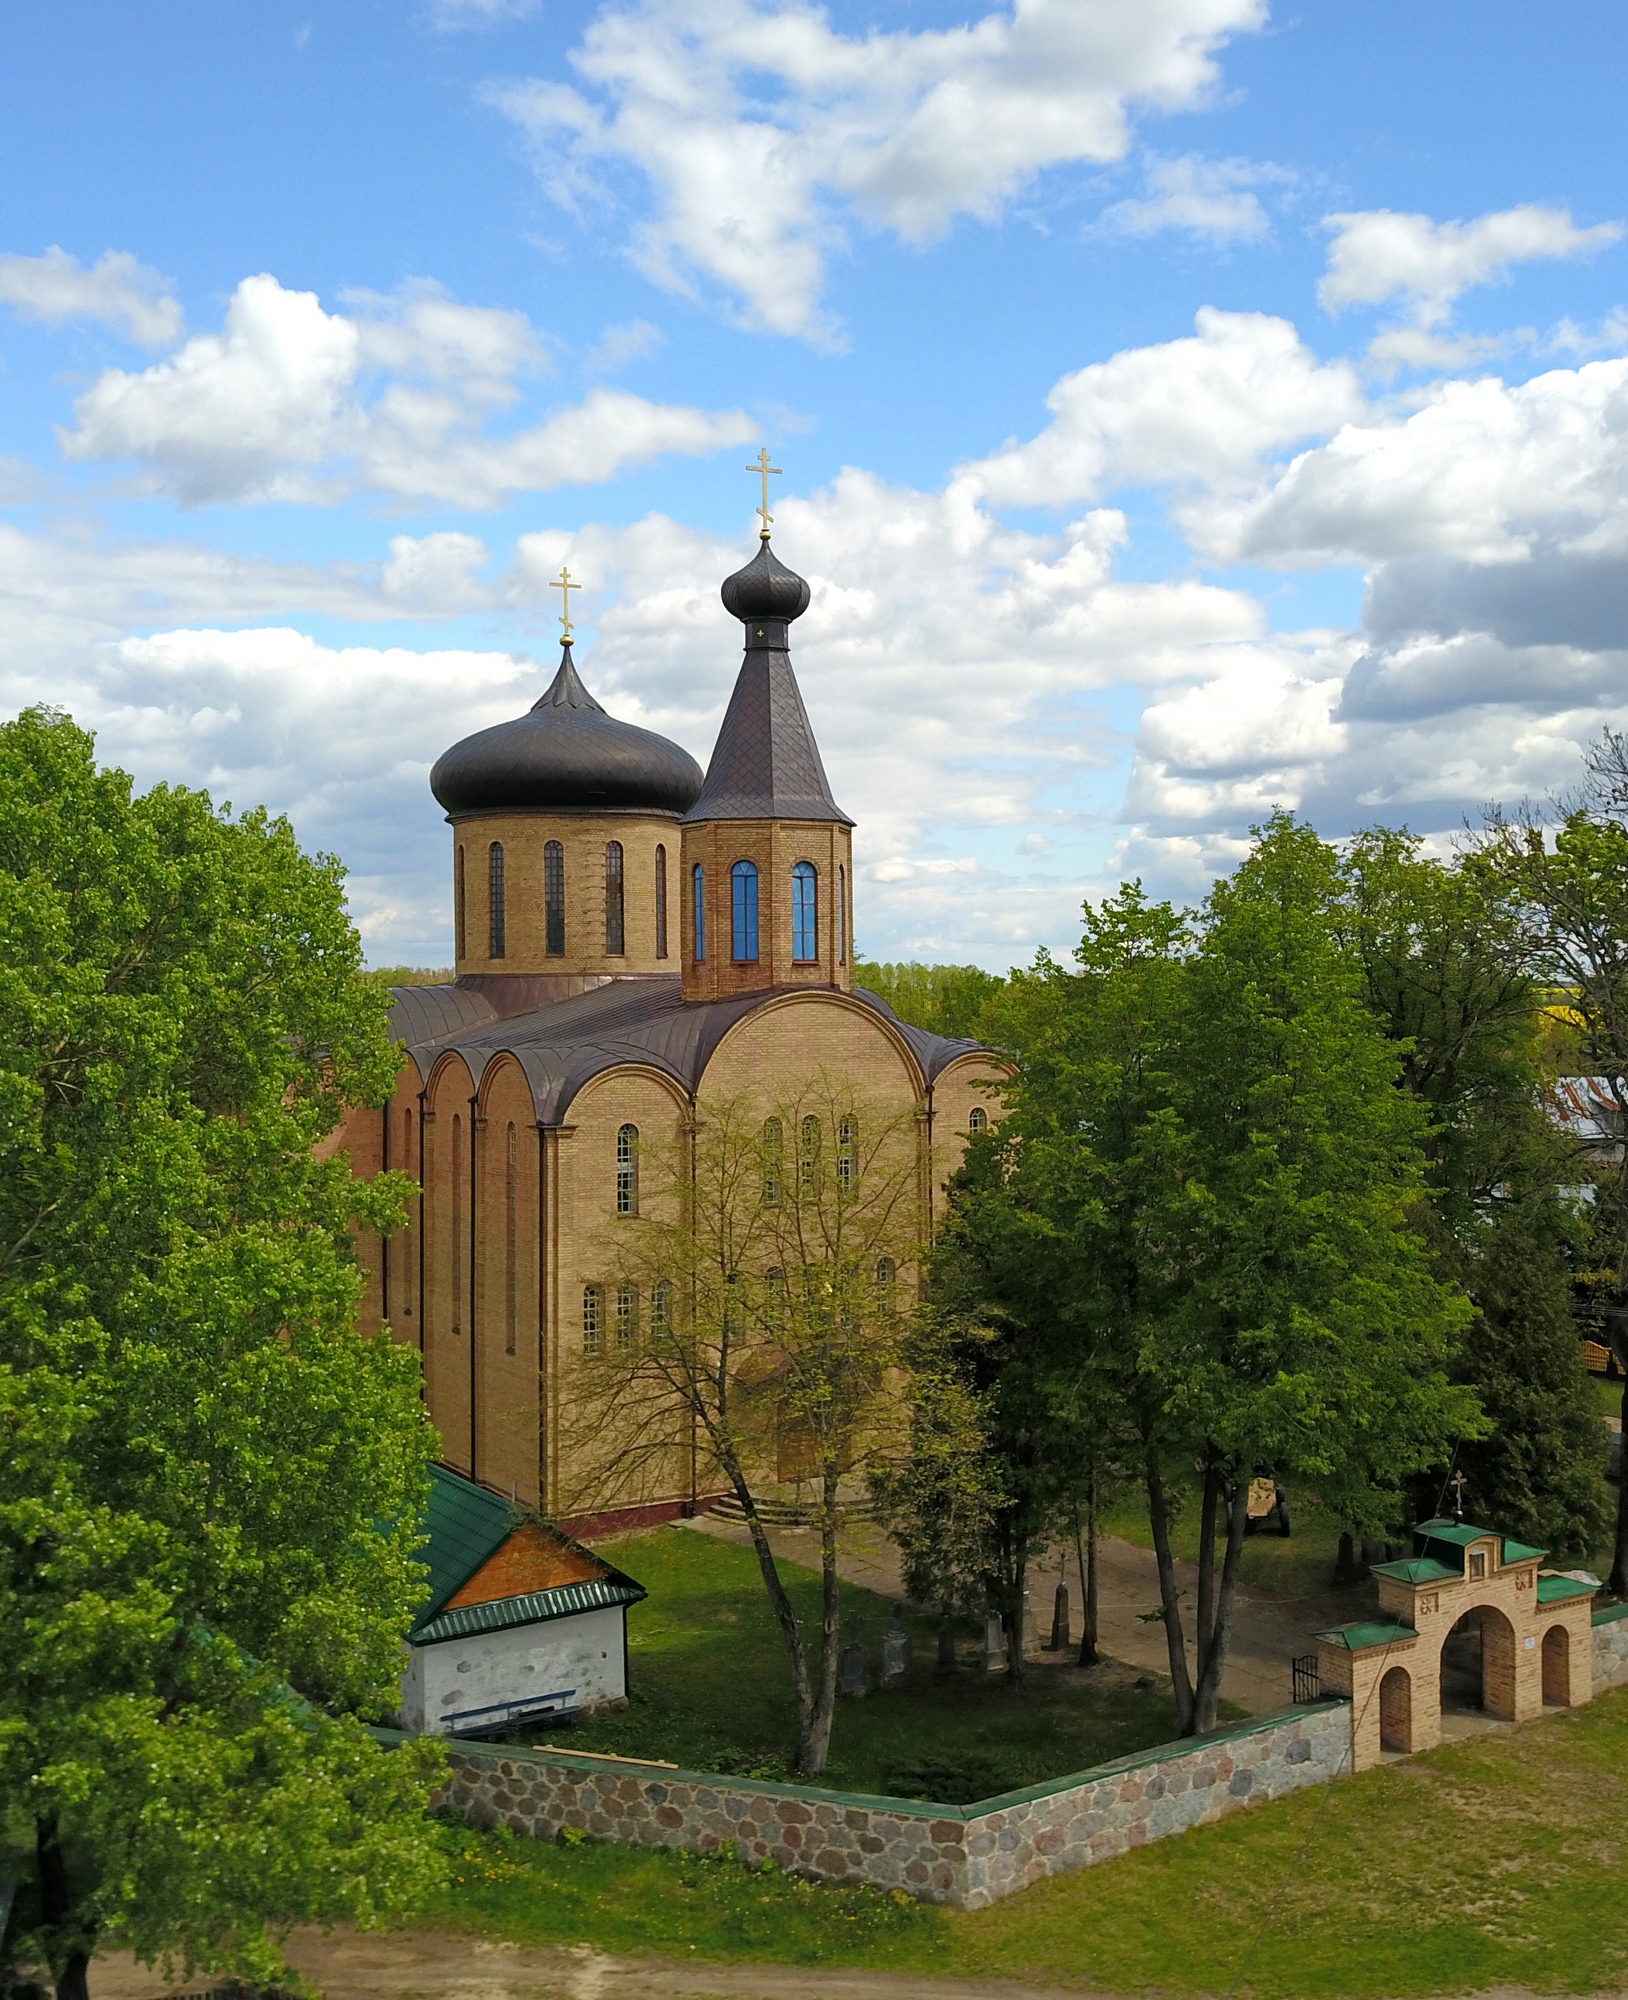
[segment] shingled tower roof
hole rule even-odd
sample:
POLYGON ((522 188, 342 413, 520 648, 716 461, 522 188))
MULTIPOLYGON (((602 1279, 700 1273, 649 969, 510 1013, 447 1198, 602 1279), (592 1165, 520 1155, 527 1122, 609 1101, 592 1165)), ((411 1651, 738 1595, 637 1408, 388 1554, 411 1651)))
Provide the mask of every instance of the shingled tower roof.
POLYGON ((765 538, 754 560, 724 581, 720 592, 726 609, 744 622, 746 652, 699 796, 683 822, 784 820, 854 822, 835 804, 792 668, 789 651, 789 624, 807 608, 810 592, 806 581, 778 561, 765 538))

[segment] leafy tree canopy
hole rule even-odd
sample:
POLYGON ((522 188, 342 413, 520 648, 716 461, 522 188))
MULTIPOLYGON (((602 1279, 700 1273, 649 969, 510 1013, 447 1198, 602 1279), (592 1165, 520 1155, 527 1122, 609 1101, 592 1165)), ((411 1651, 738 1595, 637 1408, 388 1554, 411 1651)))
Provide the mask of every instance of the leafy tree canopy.
POLYGON ((408 1905, 437 1868, 423 1809, 434 1752, 380 1750, 361 1720, 394 1706, 402 1638, 424 1584, 416 1553, 431 1434, 419 1404, 416 1356, 355 1331, 360 1287, 349 1230, 399 1221, 406 1184, 395 1176, 361 1184, 324 1148, 348 1103, 383 1100, 393 1072, 384 994, 363 977, 336 860, 302 854, 286 821, 217 811, 205 795, 163 787, 136 798, 127 775, 96 767, 91 739, 58 714, 35 709, 0 730, 0 1619, 8 1654, 0 1689, 0 1801, 6 1838, 35 1856, 12 1931, 68 1994, 84 1994, 86 1956, 105 1937, 212 1971, 265 1979, 279 1964, 270 1933, 294 1921, 376 1917, 408 1905))
POLYGON ((978 1035, 986 1007, 1003 990, 1004 980, 973 965, 928 965, 914 962, 882 963, 855 961, 854 982, 884 999, 903 1022, 952 1038, 978 1035))

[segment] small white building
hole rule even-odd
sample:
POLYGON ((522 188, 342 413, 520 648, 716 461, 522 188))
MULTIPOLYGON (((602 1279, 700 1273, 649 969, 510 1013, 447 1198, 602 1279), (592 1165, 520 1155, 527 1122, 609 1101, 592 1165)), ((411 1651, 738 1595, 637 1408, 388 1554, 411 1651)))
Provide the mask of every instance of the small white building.
POLYGON ((591 1551, 493 1492, 444 1467, 434 1467, 427 1522, 431 1596, 409 1636, 410 1661, 402 1683, 402 1722, 409 1733, 476 1734, 518 1722, 573 1715, 627 1699, 626 1608, 647 1596, 644 1588, 591 1551))

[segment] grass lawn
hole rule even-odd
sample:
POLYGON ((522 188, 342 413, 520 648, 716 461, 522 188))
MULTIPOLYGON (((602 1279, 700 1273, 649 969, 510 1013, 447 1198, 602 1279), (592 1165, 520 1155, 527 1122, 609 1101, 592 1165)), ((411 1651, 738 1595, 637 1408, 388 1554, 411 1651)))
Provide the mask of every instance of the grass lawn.
MULTIPOLYGON (((650 1589, 650 1598, 629 1613, 630 1707, 583 1724, 559 1740, 573 1748, 663 1759, 690 1768, 778 1778, 787 1776, 796 1739, 784 1643, 774 1623, 752 1551, 692 1529, 662 1528, 604 1546, 604 1554, 650 1589)), ((837 1789, 929 1796, 957 1804, 1067 1773, 1164 1741, 1174 1729, 1169 1686, 1111 1663, 1083 1672, 1070 1665, 1033 1666, 1021 1691, 973 1664, 971 1629, 964 1634, 963 1667, 952 1676, 935 1672, 937 1621, 910 1618, 917 1664, 909 1687, 839 1704, 825 1781, 837 1789)), ((874 1676, 891 1601, 845 1583, 843 1612, 858 1611, 874 1676)), ((809 1569, 787 1563, 781 1568, 808 1627, 818 1632, 819 1578, 809 1569)), ((528 1725, 521 1740, 539 1741, 537 1725, 528 1725)))
POLYGON ((723 1861, 586 1844, 552 1846, 452 1831, 458 1885, 428 1917, 439 1927, 524 1943, 590 1943, 601 1950, 1007 1977, 1106 1991, 1249 1995, 1249 2000, 1398 2000, 1517 1984, 1556 1994, 1615 1990, 1628 1976, 1628 1902, 1620 1894, 1628 1810, 1628 1688, 1568 1714, 1469 1741, 1251 1810, 970 1914, 923 1907, 883 1892, 818 1888, 723 1861))
MULTIPOLYGON (((1242 1554, 1239 1580, 1252 1587, 1294 1599, 1319 1600, 1333 1593, 1333 1572, 1342 1522, 1324 1509, 1315 1495, 1289 1486, 1292 1535, 1284 1539, 1273 1528, 1247 1537, 1242 1554)), ((1173 1495, 1180 1507, 1171 1538, 1177 1558, 1196 1563, 1200 1544, 1200 1495, 1196 1480, 1180 1487, 1173 1482, 1173 1495)), ((1142 1495, 1137 1489, 1102 1519, 1102 1533, 1151 1549, 1153 1540, 1142 1495)))

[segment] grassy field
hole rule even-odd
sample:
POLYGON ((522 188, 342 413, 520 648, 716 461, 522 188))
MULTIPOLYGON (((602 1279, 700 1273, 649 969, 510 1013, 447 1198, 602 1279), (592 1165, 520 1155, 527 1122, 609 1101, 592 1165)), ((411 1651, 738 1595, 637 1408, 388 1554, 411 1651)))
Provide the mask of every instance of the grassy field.
POLYGON ((452 1831, 458 1885, 429 1916, 439 1927, 524 1943, 590 1943, 600 1949, 1039 1980, 1103 1992, 1242 1995, 1251 2000, 1397 2000, 1514 1985, 1557 1994, 1611 1991, 1628 1978, 1628 1902, 1620 1895, 1628 1814, 1628 1689, 1524 1729, 1488 1735, 1251 1810, 971 1914, 926 1908, 880 1892, 818 1888, 723 1861, 583 1844, 550 1846, 452 1831))
MULTIPOLYGON (((796 1730, 783 1642, 771 1616, 755 1558, 746 1548, 689 1529, 664 1528, 604 1546, 604 1554, 647 1586, 652 1596, 629 1614, 630 1707, 582 1725, 561 1739, 568 1747, 660 1758, 691 1768, 775 1778, 788 1775, 796 1730)), ((1167 1740, 1173 1726, 1168 1684, 1109 1663, 1084 1673, 1070 1665, 1032 1666, 1021 1691, 974 1664, 971 1628, 963 1636, 963 1666, 951 1676, 935 1672, 937 1621, 909 1619, 917 1664, 909 1687, 839 1704, 826 1782, 839 1789, 929 1796, 956 1804, 1063 1774, 1167 1740)), ((857 1610, 874 1675, 892 1608, 889 1601, 861 1588, 843 1585, 844 1614, 857 1610)), ((818 1577, 789 1563, 782 1569, 807 1623, 818 1631, 818 1577)))

